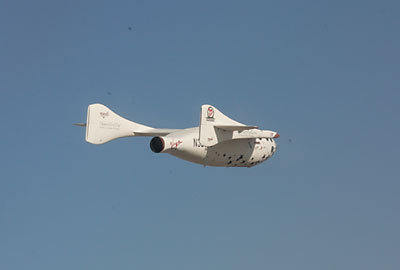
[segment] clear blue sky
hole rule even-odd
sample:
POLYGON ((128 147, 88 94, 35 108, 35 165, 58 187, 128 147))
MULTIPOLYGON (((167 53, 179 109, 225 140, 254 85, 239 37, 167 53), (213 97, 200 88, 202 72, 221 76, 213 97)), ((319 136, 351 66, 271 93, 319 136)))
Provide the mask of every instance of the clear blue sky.
POLYGON ((341 269, 400 269, 399 160, 400 71, 399 1, 393 1, 40 1, 6 1, 0 3, 0 258, 0 269, 69 269, 219 269, 298 269, 302 270, 341 269), (151 126, 163 128, 184 128, 198 125, 200 105, 210 103, 235 120, 279 132, 278 151, 272 159, 254 168, 204 168, 165 154, 155 154, 150 151, 148 138, 124 138, 98 147, 84 142, 84 130, 70 124, 85 121, 87 105, 96 102, 105 104, 124 117, 151 126))

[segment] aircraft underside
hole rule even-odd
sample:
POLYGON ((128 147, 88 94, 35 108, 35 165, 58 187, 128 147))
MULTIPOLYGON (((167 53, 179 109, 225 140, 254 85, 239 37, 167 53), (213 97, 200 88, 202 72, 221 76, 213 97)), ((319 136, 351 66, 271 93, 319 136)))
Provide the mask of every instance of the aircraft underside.
MULTIPOLYGON (((184 144, 186 140, 176 140, 183 142, 175 149, 170 149, 164 152, 182 159, 207 166, 228 167, 252 167, 270 158, 276 152, 276 144, 273 139, 265 138, 256 138, 252 139, 242 139, 226 141, 210 147, 199 146, 194 143, 193 148, 189 150, 184 144)), ((193 137, 193 141, 198 140, 193 137)))

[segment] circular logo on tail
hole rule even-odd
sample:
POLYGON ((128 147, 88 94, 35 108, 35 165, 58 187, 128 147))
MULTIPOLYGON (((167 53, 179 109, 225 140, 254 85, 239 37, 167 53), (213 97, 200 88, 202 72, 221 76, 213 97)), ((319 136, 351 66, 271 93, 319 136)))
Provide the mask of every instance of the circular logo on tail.
POLYGON ((208 106, 207 113, 208 118, 214 118, 214 111, 213 107, 210 106, 209 108, 208 106))

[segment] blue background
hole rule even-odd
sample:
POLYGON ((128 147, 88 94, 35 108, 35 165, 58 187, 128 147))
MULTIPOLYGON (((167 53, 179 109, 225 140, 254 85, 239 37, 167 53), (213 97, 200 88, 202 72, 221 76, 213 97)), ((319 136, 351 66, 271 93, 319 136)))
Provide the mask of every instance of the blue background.
POLYGON ((0 2, 0 142, 0 269, 380 269, 400 269, 399 165, 399 71, 400 25, 398 1, 56 1, 7 1, 0 2), (153 154, 149 148, 149 138, 124 138, 99 146, 84 142, 84 129, 72 126, 75 122, 85 122, 87 105, 97 102, 105 104, 119 114, 133 121, 160 128, 184 128, 198 125, 201 104, 212 104, 234 120, 279 132, 278 150, 272 159, 253 168, 204 168, 165 154, 153 154))

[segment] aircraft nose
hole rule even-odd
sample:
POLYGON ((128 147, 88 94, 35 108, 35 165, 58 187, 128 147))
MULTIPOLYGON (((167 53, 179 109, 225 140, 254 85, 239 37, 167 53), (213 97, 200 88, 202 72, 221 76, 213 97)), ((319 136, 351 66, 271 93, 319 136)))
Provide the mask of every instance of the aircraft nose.
POLYGON ((279 138, 281 136, 277 133, 272 137, 275 138, 279 138))

